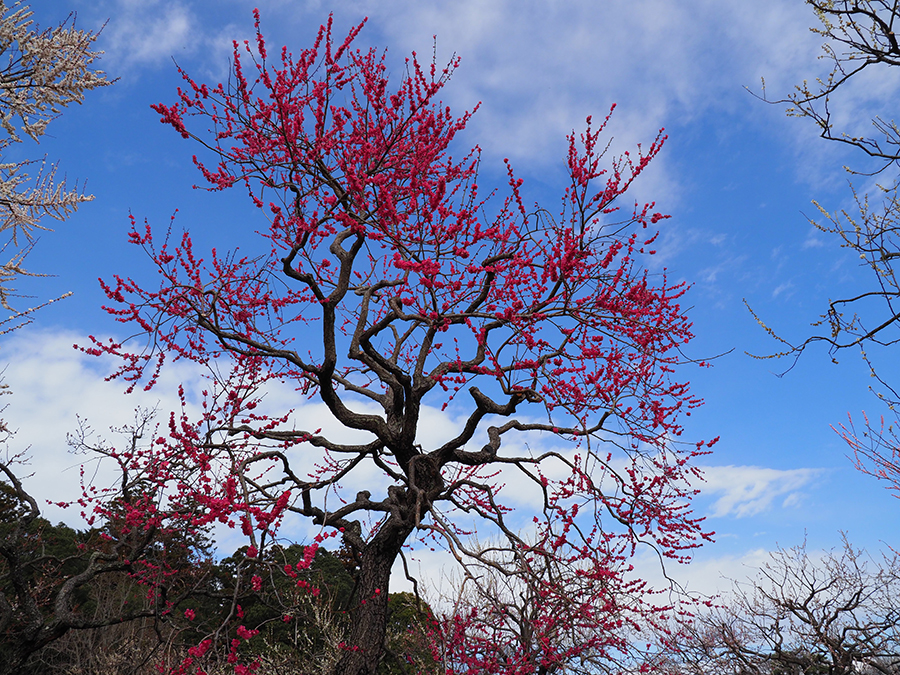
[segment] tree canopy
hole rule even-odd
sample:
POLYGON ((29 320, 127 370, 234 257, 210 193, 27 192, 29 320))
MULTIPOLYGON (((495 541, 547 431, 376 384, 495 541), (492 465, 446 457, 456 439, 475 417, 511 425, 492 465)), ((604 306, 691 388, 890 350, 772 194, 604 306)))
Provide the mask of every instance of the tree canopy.
POLYGON ((385 53, 354 48, 363 24, 336 40, 330 22, 319 29, 310 48, 269 54, 256 13, 256 39, 235 45, 229 85, 199 84, 186 73, 176 103, 153 105, 164 123, 203 148, 195 162, 210 190, 244 189, 261 213, 259 248, 250 252, 196 251, 190 234, 132 224, 131 241, 145 251, 160 283, 123 275, 104 283, 111 316, 147 337, 144 345, 96 338, 86 351, 121 359, 114 376, 133 386, 154 387, 167 360, 189 360, 209 369, 200 418, 192 418, 187 403, 140 458, 115 457, 152 468, 154 480, 173 489, 172 504, 199 504, 191 523, 234 523, 248 538, 247 557, 264 556, 283 520, 302 516, 322 528, 320 542, 336 535, 359 561, 350 633, 333 673, 374 673, 384 656, 390 575, 405 546, 418 542, 447 549, 473 578, 489 573, 516 579, 544 599, 578 593, 574 602, 536 604, 526 645, 515 631, 497 634, 493 654, 452 661, 452 672, 546 672, 576 661, 589 651, 620 657, 629 653, 632 633, 670 608, 642 601, 646 585, 630 576, 628 560, 642 544, 653 547, 663 559, 683 561, 709 535, 689 509, 698 470, 692 465, 705 444, 680 441, 681 419, 700 403, 681 374, 692 327, 679 301, 688 288, 642 270, 641 259, 654 253, 655 226, 665 219, 651 204, 623 203, 625 193, 663 147, 664 133, 636 152, 608 158, 603 138, 610 116, 567 138, 566 183, 558 210, 526 205, 525 188, 508 163, 505 197, 478 187, 479 149, 459 152, 459 137, 473 113, 455 117, 438 98, 459 62, 422 64, 413 53, 397 83, 389 80, 385 53), (265 392, 279 386, 316 401, 357 441, 321 432, 321 421, 266 407, 265 392), (441 440, 422 446, 425 410, 443 410, 459 422, 440 429, 441 440), (503 485, 514 479, 534 496, 528 519, 505 503, 503 485), (577 621, 577 640, 550 640, 553 622, 577 621), (620 593, 636 600, 617 604, 620 593))

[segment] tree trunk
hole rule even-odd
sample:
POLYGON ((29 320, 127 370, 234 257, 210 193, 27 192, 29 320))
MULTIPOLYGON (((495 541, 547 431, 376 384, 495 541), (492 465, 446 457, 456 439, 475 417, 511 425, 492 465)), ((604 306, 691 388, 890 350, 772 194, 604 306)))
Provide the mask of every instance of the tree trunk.
POLYGON ((333 670, 333 675, 374 675, 385 653, 385 640, 387 628, 388 590, 391 569, 405 541, 414 528, 414 519, 401 517, 396 511, 388 519, 362 552, 352 625, 345 652, 333 670))

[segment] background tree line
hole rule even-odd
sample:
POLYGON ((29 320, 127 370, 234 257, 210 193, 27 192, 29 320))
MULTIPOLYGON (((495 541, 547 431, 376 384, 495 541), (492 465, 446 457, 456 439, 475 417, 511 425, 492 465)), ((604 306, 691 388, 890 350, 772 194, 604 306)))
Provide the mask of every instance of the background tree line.
MULTIPOLYGON (((266 673, 315 673, 338 659, 349 628, 350 604, 359 569, 347 552, 317 548, 310 566, 298 572, 290 569, 306 557, 305 545, 273 546, 260 558, 247 558, 246 546, 218 562, 211 557, 211 542, 196 532, 169 533, 149 538, 141 549, 129 549, 130 564, 114 564, 118 545, 126 538, 114 520, 81 532, 22 511, 22 493, 4 482, 0 496, 0 535, 3 557, 0 569, 0 673, 150 673, 160 665, 175 668, 234 612, 240 613, 240 624, 259 636, 243 648, 241 656, 259 658, 266 673), (154 587, 133 570, 140 564, 164 571, 165 578, 154 587), (96 574, 86 576, 98 554, 110 562, 96 574)), ((435 619, 427 605, 407 592, 390 595, 387 657, 380 667, 379 673, 438 672, 431 639, 435 619)), ((223 652, 209 662, 228 672, 228 652, 223 652)))

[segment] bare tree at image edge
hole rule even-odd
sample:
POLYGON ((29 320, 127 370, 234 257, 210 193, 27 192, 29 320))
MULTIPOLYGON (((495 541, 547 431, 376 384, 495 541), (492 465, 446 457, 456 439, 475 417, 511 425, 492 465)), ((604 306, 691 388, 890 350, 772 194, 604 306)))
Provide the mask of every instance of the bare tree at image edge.
POLYGON ((715 673, 725 675, 895 675, 900 672, 900 611, 895 600, 900 589, 900 558, 893 552, 878 558, 852 546, 845 536, 839 549, 824 552, 820 558, 808 552, 805 544, 772 552, 755 579, 735 583, 731 592, 718 601, 715 609, 702 612, 683 628, 682 642, 668 664, 668 672, 681 675, 703 675, 715 673))
MULTIPOLYGON (((33 22, 33 13, 27 5, 0 3, 0 123, 5 133, 0 140, 0 153, 7 153, 14 144, 25 142, 23 136, 38 144, 49 124, 70 104, 83 102, 85 92, 111 84, 103 72, 94 68, 94 62, 101 54, 92 48, 100 33, 77 30, 73 14, 56 27, 40 30, 33 22)), ((45 218, 64 221, 83 203, 94 199, 76 185, 69 187, 65 179, 57 176, 57 165, 44 158, 11 162, 0 158, 0 232, 6 237, 1 250, 9 259, 0 265, 0 304, 9 314, 0 324, 1 335, 30 322, 30 315, 36 308, 15 310, 10 304, 16 293, 11 285, 17 277, 35 275, 24 268, 24 259, 33 247, 38 231, 47 229, 45 218)))
MULTIPOLYGON (((848 132, 835 126, 834 108, 843 104, 839 95, 848 91, 853 80, 865 72, 877 72, 900 65, 900 48, 894 31, 900 17, 900 4, 894 0, 844 0, 837 2, 806 1, 819 18, 821 26, 810 29, 825 38, 823 58, 832 65, 829 75, 813 83, 803 82, 789 98, 772 103, 788 104, 787 115, 810 119, 820 130, 821 138, 861 150, 871 168, 867 171, 848 169, 853 176, 874 176, 877 182, 867 195, 850 185, 856 208, 831 213, 817 203, 820 219, 810 221, 816 228, 837 238, 842 246, 853 252, 871 273, 870 289, 830 300, 810 335, 798 342, 787 340, 754 312, 755 319, 786 348, 779 353, 762 358, 788 357, 795 361, 810 345, 825 344, 833 362, 846 350, 857 350, 880 386, 872 391, 893 411, 900 398, 890 377, 885 377, 874 361, 883 349, 894 347, 900 339, 900 305, 900 285, 894 263, 900 256, 900 241, 897 236, 900 225, 900 201, 896 174, 900 157, 900 134, 894 121, 877 115, 872 121, 872 135, 848 132)), ((896 488, 900 483, 900 454, 892 425, 881 421, 870 424, 866 416, 861 432, 852 421, 837 428, 853 450, 856 467, 896 488)))

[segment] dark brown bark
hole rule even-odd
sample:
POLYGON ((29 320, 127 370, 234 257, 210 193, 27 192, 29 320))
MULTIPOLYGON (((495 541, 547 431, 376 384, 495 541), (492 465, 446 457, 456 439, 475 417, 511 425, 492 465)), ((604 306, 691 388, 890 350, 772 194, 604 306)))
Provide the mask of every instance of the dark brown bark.
MULTIPOLYGON (((391 514, 360 552, 360 569, 354 601, 353 623, 347 642, 347 651, 335 667, 334 675, 374 675, 384 655, 388 616, 388 592, 391 569, 407 539, 431 508, 433 501, 444 487, 439 462, 432 456, 411 451, 412 455, 405 464, 408 488, 392 487, 388 489, 388 504, 391 514)), ((410 455, 409 451, 396 455, 410 455)))
POLYGON ((388 588, 391 569, 405 541, 414 528, 415 522, 407 507, 392 514, 362 552, 351 631, 347 643, 347 650, 333 671, 334 675, 374 675, 385 653, 385 641, 388 613, 388 588))

